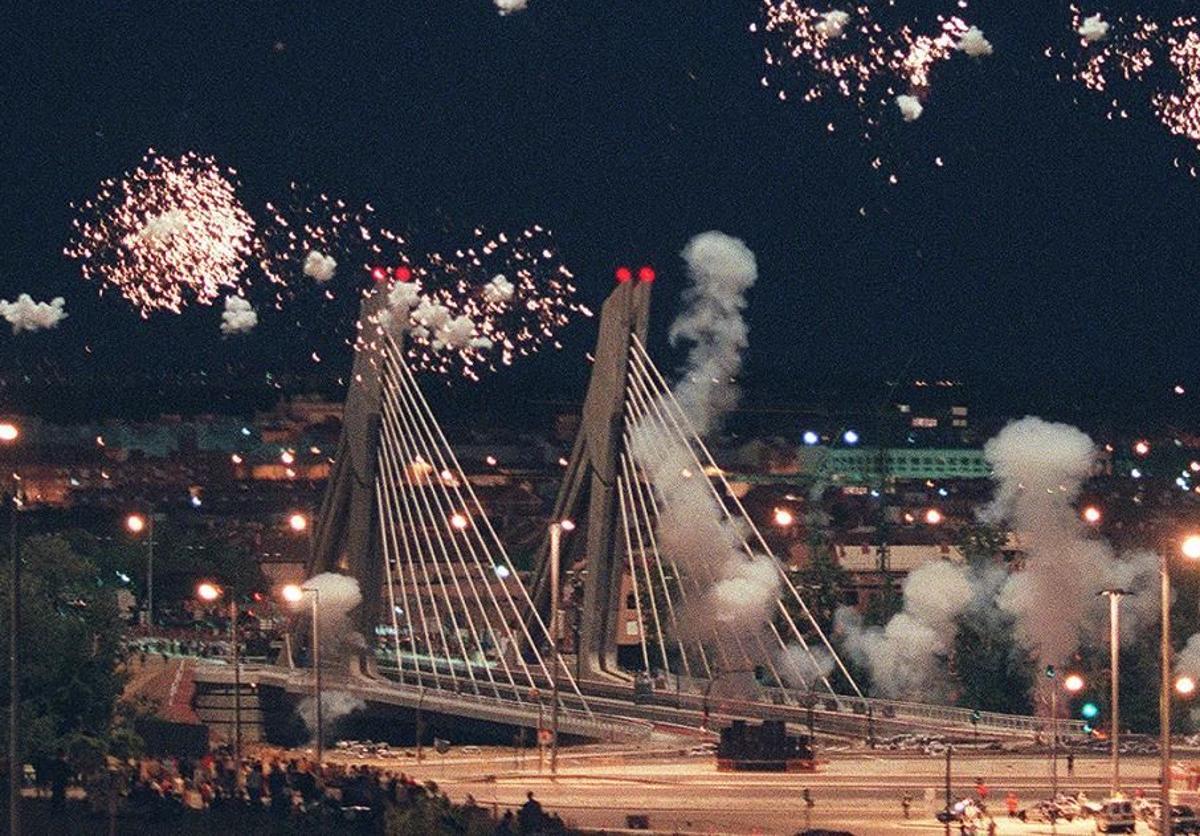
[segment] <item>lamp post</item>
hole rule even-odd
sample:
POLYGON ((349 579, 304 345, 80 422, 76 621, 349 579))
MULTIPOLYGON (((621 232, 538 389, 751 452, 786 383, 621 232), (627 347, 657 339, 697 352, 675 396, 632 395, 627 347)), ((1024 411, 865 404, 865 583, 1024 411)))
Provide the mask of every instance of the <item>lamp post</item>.
POLYGON ((560 590, 560 570, 561 540, 563 531, 572 531, 575 526, 571 520, 554 521, 550 527, 550 592, 551 596, 550 619, 550 651, 552 658, 552 671, 551 680, 552 694, 551 717, 551 775, 557 775, 559 716, 559 662, 558 645, 560 590))
MULTIPOLYGON (((1159 555, 1161 601, 1160 664, 1161 668, 1160 687, 1160 802, 1162 813, 1162 836, 1171 836, 1173 826, 1170 803, 1170 790, 1171 778, 1170 767, 1171 751, 1170 728, 1171 694, 1170 599, 1171 590, 1168 551, 1162 548, 1159 555)), ((1189 560, 1200 560, 1200 534, 1191 534, 1184 537, 1179 544, 1180 553, 1189 560)))
MULTIPOLYGON (((17 529, 18 513, 22 503, 19 491, 17 475, 13 473, 5 498, 10 506, 9 531, 9 549, 11 562, 10 581, 10 594, 11 616, 9 643, 9 739, 8 743, 9 779, 9 822, 10 836, 21 836, 20 814, 21 787, 23 768, 19 742, 20 723, 19 646, 21 604, 21 564, 17 529)), ((2 422, 0 426, 0 443, 7 445, 16 441, 20 436, 20 428, 12 422, 2 422)))
MULTIPOLYGON (((282 593, 284 600, 292 604, 298 604, 307 593, 311 599, 311 629, 312 635, 311 644, 312 650, 311 655, 314 672, 314 692, 316 723, 316 751, 318 765, 323 761, 323 718, 320 649, 319 616, 320 596, 319 588, 289 584, 283 588, 282 593)), ((421 697, 423 701, 424 694, 422 689, 421 697)))
MULTIPOLYGON (((1058 692, 1060 687, 1055 668, 1051 665, 1047 670, 1047 674, 1051 681, 1051 710, 1052 744, 1051 766, 1052 778, 1052 799, 1056 799, 1058 794, 1058 749, 1059 737, 1058 714, 1058 692)), ((1085 685, 1083 678, 1077 674, 1070 674, 1063 678, 1061 688, 1073 694, 1079 692, 1085 685)))
POLYGON ((287 521, 288 528, 297 535, 304 535, 306 543, 306 558, 311 564, 313 543, 312 536, 310 515, 305 512, 298 511, 290 514, 287 521))
POLYGON ((151 508, 147 514, 132 513, 127 516, 125 523, 127 530, 135 536, 145 531, 147 535, 147 617, 146 622, 148 630, 152 630, 154 625, 154 572, 154 512, 151 508))
POLYGON ((1099 594, 1107 596, 1109 600, 1110 630, 1111 721, 1110 734, 1111 791, 1114 796, 1119 792, 1120 786, 1119 755, 1119 606, 1121 598, 1132 593, 1120 588, 1103 589, 1099 594))
MULTIPOLYGON (((232 660, 234 671, 234 710, 235 714, 234 753, 235 761, 240 770, 242 747, 240 654, 238 623, 239 612, 235 596, 231 592, 229 600, 230 636, 232 648, 232 660)), ((214 583, 206 581, 198 585, 196 591, 197 597, 208 603, 212 603, 221 598, 225 591, 214 583)))

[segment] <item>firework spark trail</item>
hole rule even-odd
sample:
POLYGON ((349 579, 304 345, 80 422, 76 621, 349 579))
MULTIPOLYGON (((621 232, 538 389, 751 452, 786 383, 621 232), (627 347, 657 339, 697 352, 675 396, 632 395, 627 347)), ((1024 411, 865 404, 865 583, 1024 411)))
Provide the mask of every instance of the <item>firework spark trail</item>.
POLYGON ((360 334, 360 345, 372 345, 381 329, 391 328, 405 333, 405 357, 415 369, 445 375, 456 373, 475 381, 483 370, 492 371, 535 353, 546 344, 561 348, 555 334, 575 315, 591 316, 591 311, 574 300, 575 290, 572 273, 561 263, 549 231, 537 224, 512 235, 501 232, 491 236, 481 228, 473 229, 473 244, 447 253, 433 252, 406 266, 403 279, 392 286, 387 314, 375 326, 375 333, 360 334))
POLYGON ((260 247, 254 221, 237 196, 236 171, 221 167, 211 158, 190 151, 179 157, 161 156, 149 148, 139 167, 119 177, 103 180, 96 195, 78 206, 72 237, 63 253, 79 262, 83 278, 120 293, 145 317, 156 311, 180 312, 188 303, 210 304, 224 292, 240 290, 245 270, 253 262, 260 247))
MULTIPOLYGON (((762 0, 762 18, 749 29, 762 33, 765 71, 759 82, 765 88, 774 88, 779 101, 797 100, 809 104, 825 99, 843 99, 851 104, 861 139, 871 143, 888 124, 916 121, 929 96, 936 67, 960 52, 976 61, 992 54, 993 48, 982 31, 948 9, 964 10, 967 1, 946 2, 947 11, 924 24, 899 16, 899 12, 863 2, 841 9, 818 8, 797 0, 762 0)), ((876 156, 871 165, 876 171, 885 168, 882 156, 876 156)), ((835 117, 826 124, 829 133, 838 130, 835 117)), ((888 178, 894 184, 899 180, 893 171, 888 178)))
POLYGON ((918 33, 910 23, 891 28, 878 21, 869 5, 859 4, 850 11, 823 11, 794 0, 763 0, 763 23, 751 25, 751 31, 762 31, 766 37, 764 55, 767 71, 760 80, 763 87, 778 87, 777 97, 787 101, 798 89, 800 98, 807 103, 835 94, 854 103, 862 111, 867 128, 878 124, 878 112, 902 93, 927 92, 935 65, 952 57, 959 49, 978 55, 990 54, 990 46, 980 31, 956 15, 939 15, 934 33, 918 33))
MULTIPOLYGON (((1129 118, 1131 109, 1145 106, 1171 134, 1186 139, 1200 150, 1200 33, 1197 29, 1198 16, 1182 15, 1161 21, 1142 14, 1106 16, 1100 13, 1089 13, 1073 4, 1070 8, 1070 25, 1075 36, 1069 49, 1048 48, 1045 56, 1063 62, 1068 68, 1057 75, 1058 80, 1078 84, 1088 91, 1105 96, 1108 120, 1129 118)), ((1190 176, 1197 177, 1197 167, 1189 166, 1190 176)), ((1176 167, 1183 167, 1177 158, 1176 167)))
POLYGON ((477 379, 481 371, 498 369, 549 344, 560 347, 554 335, 576 315, 591 316, 591 312, 574 300, 573 276, 562 263, 550 232, 537 224, 513 234, 489 234, 482 228, 474 228, 469 245, 422 255, 406 236, 382 225, 372 204, 355 204, 293 183, 285 205, 268 204, 272 219, 264 230, 265 248, 259 267, 276 279, 274 309, 291 312, 301 300, 319 294, 320 313, 297 318, 297 327, 305 328, 305 318, 354 324, 356 318, 345 303, 357 303, 364 293, 362 279, 370 276, 370 286, 390 293, 384 317, 361 335, 347 328, 343 340, 352 345, 373 344, 380 328, 403 330, 407 359, 415 370, 477 379), (319 270, 331 261, 338 272, 319 270), (315 281, 296 281, 301 272, 315 281))

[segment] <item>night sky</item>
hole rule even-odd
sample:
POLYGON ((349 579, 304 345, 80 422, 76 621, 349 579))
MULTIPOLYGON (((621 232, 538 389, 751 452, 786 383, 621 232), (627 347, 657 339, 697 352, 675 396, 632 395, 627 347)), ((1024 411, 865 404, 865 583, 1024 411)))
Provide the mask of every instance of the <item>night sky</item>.
MULTIPOLYGON (((757 2, 531 0, 528 11, 502 18, 488 0, 405 0, 399 3, 28 3, 4 51, 7 114, 0 152, 7 173, 0 210, 0 295, 66 296, 70 318, 58 332, 0 340, 0 351, 32 370, 47 362, 67 375, 155 374, 156 369, 230 371, 306 365, 294 338, 263 329, 239 341, 218 338, 216 308, 142 321, 119 298, 99 298, 62 253, 72 215, 69 203, 89 196, 99 180, 135 166, 145 149, 205 152, 238 170, 251 209, 298 181, 375 204, 379 217, 422 238, 450 241, 479 224, 514 230, 534 221, 551 228, 588 304, 599 306, 617 263, 651 261, 658 269, 655 337, 658 351, 684 279, 677 254, 690 235, 713 228, 744 238, 758 256, 761 276, 751 295, 747 385, 752 401, 799 399, 901 375, 959 376, 1007 408, 1022 409, 1036 392, 1047 410, 1059 400, 1120 408, 1154 401, 1179 380, 1196 389, 1200 183, 1171 165, 1175 157, 1200 164, 1200 151, 1166 132, 1142 106, 1125 121, 1106 121, 1104 100, 1057 81, 1043 48, 1070 40, 1065 3, 975 2, 965 16, 992 40, 997 53, 978 62, 959 56, 938 68, 922 119, 902 125, 895 113, 873 144, 858 139, 853 109, 841 102, 782 103, 760 86, 762 37, 747 30, 760 13, 757 2), (897 186, 868 164, 879 153, 900 177, 897 186)), ((566 348, 486 383, 489 392, 536 382, 546 396, 578 397, 595 323, 579 320, 567 331, 566 348)), ((916 19, 952 4, 897 1, 916 19)), ((1143 2, 1135 7, 1166 14, 1181 5, 1143 2)))

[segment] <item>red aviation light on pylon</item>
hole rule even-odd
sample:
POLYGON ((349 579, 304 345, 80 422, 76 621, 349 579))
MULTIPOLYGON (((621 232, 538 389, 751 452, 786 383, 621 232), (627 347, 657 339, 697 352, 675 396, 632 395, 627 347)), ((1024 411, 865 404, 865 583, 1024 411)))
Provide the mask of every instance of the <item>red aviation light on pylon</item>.
POLYGON ((649 265, 643 265, 638 269, 637 276, 639 282, 646 283, 652 283, 656 277, 656 273, 653 267, 649 265))
POLYGON ((376 283, 382 283, 386 281, 388 277, 388 273, 387 269, 381 266, 376 266, 371 269, 370 273, 372 280, 376 283))
POLYGON ((399 282, 409 282, 412 278, 413 275, 410 267, 406 265, 399 265, 392 272, 394 279, 399 282))
POLYGON ((629 267, 625 266, 618 266, 614 272, 614 276, 617 283, 622 284, 630 282, 633 278, 633 274, 629 267))

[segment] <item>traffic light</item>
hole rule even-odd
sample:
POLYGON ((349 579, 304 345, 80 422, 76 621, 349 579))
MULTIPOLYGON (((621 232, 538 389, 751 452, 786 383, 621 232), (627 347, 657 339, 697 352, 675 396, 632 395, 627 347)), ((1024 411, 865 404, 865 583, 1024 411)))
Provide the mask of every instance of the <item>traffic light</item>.
POLYGON ((1090 735, 1095 729, 1095 722, 1099 716, 1100 712, 1099 706, 1094 702, 1088 701, 1081 706, 1079 711, 1080 715, 1084 720, 1083 731, 1090 735))

